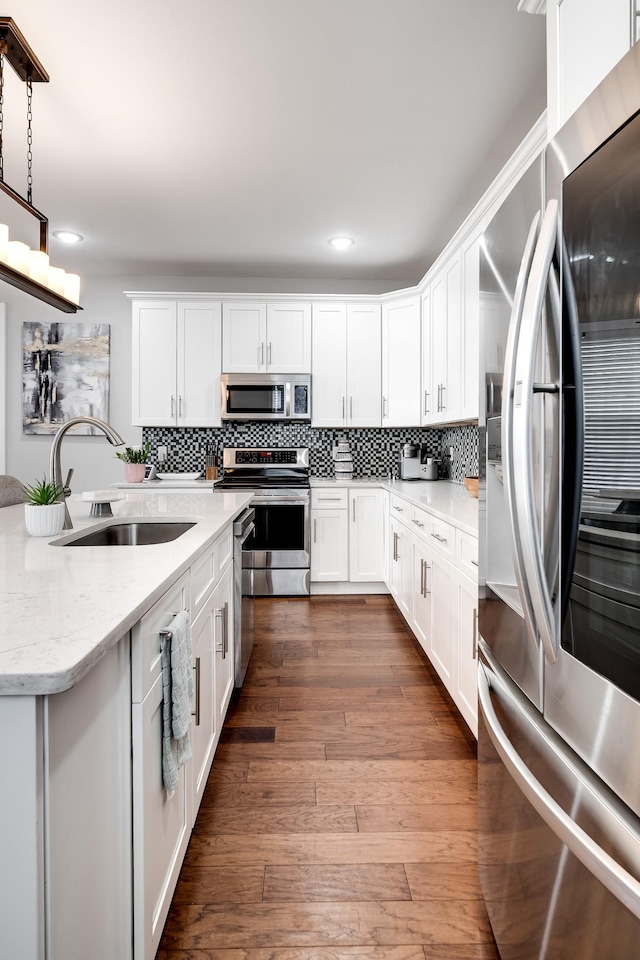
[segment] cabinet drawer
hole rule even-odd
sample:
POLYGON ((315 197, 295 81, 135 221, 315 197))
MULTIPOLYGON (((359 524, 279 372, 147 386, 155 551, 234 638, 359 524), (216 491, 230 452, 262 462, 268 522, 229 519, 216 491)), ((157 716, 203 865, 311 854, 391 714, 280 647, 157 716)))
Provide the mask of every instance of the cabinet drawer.
POLYGON ((453 559, 455 555, 455 536, 456 530, 454 526, 446 522, 432 516, 430 519, 430 525, 428 541, 433 549, 443 556, 453 559))
POLYGON ((312 488, 311 493, 311 508, 347 509, 348 505, 348 492, 347 488, 342 488, 338 489, 332 488, 328 489, 316 488, 312 488))
POLYGON ((477 581, 478 575, 478 538, 473 536, 456 528, 456 562, 457 566, 471 577, 475 581, 477 581))
POLYGON ((391 498, 390 515, 403 522, 409 525, 411 517, 411 505, 405 500, 392 493, 391 498))
POLYGON ((161 674, 160 631, 169 625, 174 615, 181 610, 190 610, 189 583, 189 573, 185 573, 132 629, 132 702, 141 702, 161 674))
POLYGON ((424 538, 428 537, 432 527, 433 519, 432 515, 428 513, 419 507, 411 506, 410 518, 412 527, 416 534, 424 538))

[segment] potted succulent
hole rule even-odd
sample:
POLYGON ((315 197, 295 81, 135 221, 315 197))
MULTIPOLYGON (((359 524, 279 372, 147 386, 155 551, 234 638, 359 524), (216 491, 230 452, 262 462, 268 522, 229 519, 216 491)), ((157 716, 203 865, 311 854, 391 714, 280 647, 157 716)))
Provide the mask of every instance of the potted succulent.
POLYGON ((124 451, 116 451, 116 457, 125 463, 125 478, 127 482, 137 483, 143 481, 145 476, 145 466, 150 450, 150 444, 147 442, 141 446, 126 446, 124 451))
POLYGON ((53 536, 62 531, 64 525, 65 513, 64 492, 62 488, 53 482, 48 481, 44 478, 31 485, 25 485, 25 525, 29 534, 33 536, 53 536))

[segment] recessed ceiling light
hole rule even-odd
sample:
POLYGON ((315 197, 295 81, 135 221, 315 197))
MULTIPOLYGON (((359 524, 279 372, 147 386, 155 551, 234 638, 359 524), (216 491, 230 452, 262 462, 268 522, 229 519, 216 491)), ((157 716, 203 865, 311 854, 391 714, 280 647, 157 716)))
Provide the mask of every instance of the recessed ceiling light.
POLYGON ((345 250, 354 245, 354 239, 347 237, 336 237, 329 240, 329 244, 335 249, 340 250, 345 250))
POLYGON ((83 240, 83 236, 73 231, 63 230, 53 231, 53 235, 58 239, 66 243, 75 243, 83 240))

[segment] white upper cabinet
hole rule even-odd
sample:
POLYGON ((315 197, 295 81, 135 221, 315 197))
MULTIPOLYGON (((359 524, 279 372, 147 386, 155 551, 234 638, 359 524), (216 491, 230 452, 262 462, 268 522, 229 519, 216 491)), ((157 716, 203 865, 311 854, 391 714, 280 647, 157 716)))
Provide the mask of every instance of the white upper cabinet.
POLYGON ((423 293, 422 322, 423 326, 422 347, 423 394, 422 399, 422 425, 431 425, 473 420, 478 418, 479 396, 479 257, 480 227, 465 238, 463 245, 448 258, 431 279, 431 286, 423 293))
POLYGON ((382 427, 409 426, 419 426, 421 421, 421 338, 420 319, 421 307, 419 295, 383 303, 382 309, 382 427))
POLYGON ((547 11, 548 65, 548 84, 549 98, 548 109, 549 135, 553 136, 638 39, 634 0, 550 0, 547 11))
POLYGON ((275 303, 231 302, 222 304, 222 337, 223 347, 222 370, 226 373, 257 373, 261 372, 288 373, 311 373, 311 305, 307 302, 281 302, 275 303))
POLYGON ((221 334, 220 303, 204 301, 138 300, 132 304, 132 424, 140 426, 220 426, 220 394, 221 334))
POLYGON ((312 324, 313 362, 312 366, 313 388, 312 426, 321 427, 379 427, 381 423, 381 313, 379 305, 328 303, 313 303, 312 324))

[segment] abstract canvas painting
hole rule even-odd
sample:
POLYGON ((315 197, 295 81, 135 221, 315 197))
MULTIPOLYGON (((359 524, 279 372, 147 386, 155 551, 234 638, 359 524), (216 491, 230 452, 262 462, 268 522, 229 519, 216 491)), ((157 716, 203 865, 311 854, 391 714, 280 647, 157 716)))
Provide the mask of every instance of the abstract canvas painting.
MULTIPOLYGON (((23 434, 54 434, 65 421, 77 416, 93 416, 104 420, 108 419, 109 385, 110 325, 104 324, 53 322, 47 323, 25 322, 23 326, 23 434)), ((94 428, 82 425, 75 428, 73 432, 79 434, 95 434, 94 428)))

